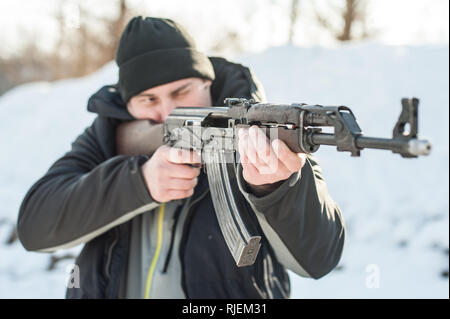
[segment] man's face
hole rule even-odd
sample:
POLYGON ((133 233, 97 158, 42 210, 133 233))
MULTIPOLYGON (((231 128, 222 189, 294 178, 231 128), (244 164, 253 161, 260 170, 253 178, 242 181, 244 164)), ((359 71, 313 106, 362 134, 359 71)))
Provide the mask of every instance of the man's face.
POLYGON ((131 98, 127 105, 128 110, 132 116, 138 119, 148 119, 160 123, 164 122, 167 117, 175 107, 188 106, 194 106, 199 107, 211 105, 211 96, 210 92, 211 80, 204 80, 200 78, 191 77, 175 81, 148 89, 131 98))

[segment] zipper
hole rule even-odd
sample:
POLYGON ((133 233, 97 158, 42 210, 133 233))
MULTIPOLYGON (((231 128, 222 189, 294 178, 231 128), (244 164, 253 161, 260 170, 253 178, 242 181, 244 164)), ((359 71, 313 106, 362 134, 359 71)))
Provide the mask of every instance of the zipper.
POLYGON ((163 227, 164 215, 166 203, 163 203, 160 207, 158 214, 158 220, 157 227, 158 225, 157 239, 157 243, 155 253, 152 259, 152 260, 148 273, 146 282, 145 299, 148 299, 149 297, 151 287, 153 276, 159 256, 160 251, 162 246, 163 234, 163 227))
POLYGON ((166 257, 164 265, 162 272, 163 274, 167 273, 168 266, 170 262, 171 257, 175 238, 176 229, 178 222, 183 206, 182 205, 177 208, 177 210, 174 215, 173 219, 173 223, 171 231, 171 236, 169 248, 166 257))
POLYGON ((107 285, 105 293, 106 298, 110 298, 109 293, 109 292, 111 288, 111 269, 110 269, 112 261, 112 254, 113 250, 117 243, 119 239, 119 230, 115 227, 114 234, 115 232, 115 237, 113 241, 108 249, 107 254, 108 254, 107 259, 105 266, 105 275, 107 279, 108 284, 107 285))
POLYGON ((108 250, 108 255, 106 265, 106 269, 105 273, 108 280, 109 280, 111 276, 111 272, 110 268, 112 259, 112 253, 113 249, 116 245, 118 241, 118 231, 119 230, 115 229, 115 238, 112 243, 108 250))

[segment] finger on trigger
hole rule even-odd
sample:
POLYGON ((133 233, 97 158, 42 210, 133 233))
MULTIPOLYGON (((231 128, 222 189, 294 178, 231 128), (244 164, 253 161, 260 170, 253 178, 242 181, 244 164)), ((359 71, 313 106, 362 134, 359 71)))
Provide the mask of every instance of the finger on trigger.
POLYGON ((171 163, 167 170, 167 173, 169 177, 188 179, 191 179, 197 177, 200 173, 200 168, 193 167, 183 164, 175 164, 171 163))

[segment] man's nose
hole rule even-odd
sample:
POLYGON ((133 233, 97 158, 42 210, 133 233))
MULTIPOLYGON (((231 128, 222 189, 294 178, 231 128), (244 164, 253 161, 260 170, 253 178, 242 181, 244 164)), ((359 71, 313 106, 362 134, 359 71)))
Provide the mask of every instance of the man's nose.
POLYGON ((161 115, 163 121, 167 120, 166 119, 170 114, 176 107, 175 103, 172 101, 167 101, 169 102, 164 103, 162 108, 161 115))

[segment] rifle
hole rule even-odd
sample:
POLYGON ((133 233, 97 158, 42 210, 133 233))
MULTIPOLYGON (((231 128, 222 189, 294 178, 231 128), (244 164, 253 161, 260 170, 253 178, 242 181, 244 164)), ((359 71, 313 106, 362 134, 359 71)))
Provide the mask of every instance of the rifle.
POLYGON ((144 154, 152 154, 160 145, 165 144, 175 147, 201 151, 202 163, 207 175, 213 202, 218 222, 227 245, 238 267, 252 265, 259 251, 261 238, 245 204, 245 200, 238 187, 236 174, 238 134, 236 130, 256 125, 264 130, 270 139, 278 138, 285 142, 292 151, 298 153, 314 153, 323 145, 336 146, 339 152, 350 152, 352 156, 359 156, 362 149, 368 148, 373 149, 390 150, 406 158, 415 158, 421 155, 428 155, 431 151, 431 143, 427 140, 418 139, 418 108, 419 100, 415 98, 405 98, 401 100, 402 110, 393 130, 393 138, 368 137, 364 136, 351 109, 346 106, 328 106, 301 104, 279 104, 261 103, 241 98, 228 98, 224 100, 225 106, 207 107, 176 107, 163 124, 153 124, 147 120, 126 122, 118 126, 116 140, 118 153, 131 155, 144 154), (334 127, 334 133, 322 133, 322 127, 334 127))

